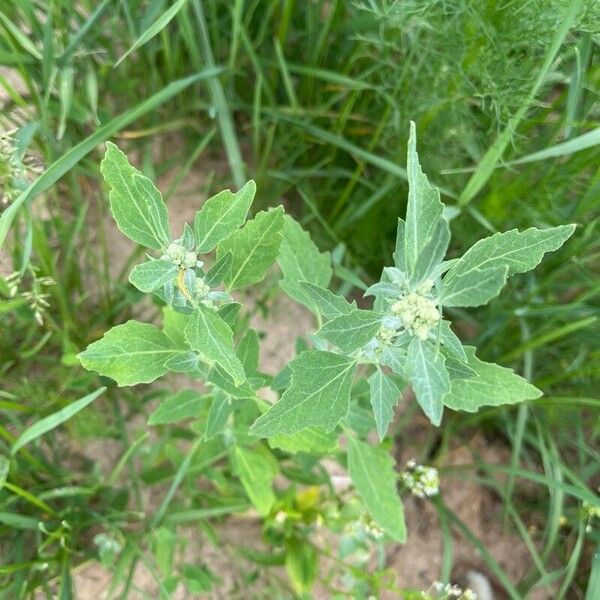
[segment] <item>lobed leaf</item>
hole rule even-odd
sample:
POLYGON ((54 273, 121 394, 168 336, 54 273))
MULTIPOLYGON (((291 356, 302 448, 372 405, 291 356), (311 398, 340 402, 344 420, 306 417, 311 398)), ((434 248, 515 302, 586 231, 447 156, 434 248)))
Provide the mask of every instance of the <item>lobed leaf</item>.
POLYGON ((190 347, 200 355, 201 359, 210 365, 217 364, 232 378, 235 385, 241 385, 245 380, 245 373, 241 363, 235 354, 233 340, 233 333, 231 329, 216 312, 202 305, 198 305, 191 315, 185 328, 184 335, 190 347))
POLYGON ((218 251, 218 259, 229 251, 233 257, 231 268, 225 279, 228 289, 232 290, 247 286, 262 280, 267 270, 277 258, 282 238, 282 232, 284 223, 283 214, 283 207, 279 207, 258 213, 253 220, 247 222, 245 226, 219 244, 218 251))
POLYGON ((381 529, 397 542, 404 543, 406 539, 406 528, 402 503, 396 489, 396 475, 392 459, 386 450, 382 446, 374 447, 351 436, 348 439, 348 468, 349 474, 359 494, 368 510, 381 529))
POLYGON ((475 348, 467 346, 465 350, 467 354, 467 364, 477 375, 468 379, 459 379, 452 381, 450 392, 444 399, 444 404, 450 408, 470 412, 475 412, 483 406, 497 406, 507 404, 513 404, 527 400, 532 400, 541 396, 542 392, 510 369, 494 364, 482 361, 475 356, 475 348))
POLYGON ((125 154, 114 143, 106 142, 107 150, 100 168, 102 175, 111 188, 109 195, 111 211, 120 230, 132 240, 146 247, 158 250, 166 247, 170 240, 168 217, 166 206, 159 191, 151 181, 130 164, 125 154))
POLYGON ((167 372, 165 361, 182 352, 167 335, 152 325, 131 320, 124 324, 114 327, 104 334, 103 338, 89 345, 87 349, 77 356, 84 368, 95 371, 116 381, 119 386, 135 385, 141 383, 150 383, 167 372))
POLYGON ((176 277, 178 271, 178 267, 170 261, 160 260, 150 260, 135 266, 129 276, 129 282, 142 292, 150 293, 162 287, 176 277))
POLYGON ((406 384, 400 377, 387 375, 378 367, 374 373, 369 377, 368 381, 370 389, 370 399, 374 414, 376 426, 380 440, 383 440, 387 432, 389 426, 393 418, 394 408, 400 399, 402 391, 406 384))
POLYGON ((207 253, 214 249, 219 242, 227 238, 239 229, 244 223, 256 192, 256 183, 251 179, 238 192, 233 193, 229 190, 224 190, 207 200, 195 216, 194 227, 197 249, 199 253, 207 253))
POLYGON ((350 353, 364 346, 375 336, 381 325, 381 316, 371 311, 366 310, 356 309, 349 313, 341 315, 329 321, 318 330, 317 335, 327 340, 345 352, 350 353))
POLYGON ((283 237, 277 260, 284 276, 279 285, 290 297, 304 305, 311 310, 315 309, 312 299, 301 284, 305 281, 324 289, 328 286, 332 274, 331 261, 329 253, 321 253, 308 234, 292 216, 286 215, 284 218, 283 237))
POLYGON ((406 366, 406 374, 412 385, 417 401, 427 416, 434 425, 439 426, 441 422, 444 398, 450 389, 450 378, 445 365, 445 357, 429 342, 421 340, 415 337, 409 345, 406 366))
POLYGON ((357 309, 356 301, 350 303, 343 297, 335 294, 329 290, 308 282, 300 282, 300 285, 304 291, 305 295, 309 298, 313 306, 327 319, 333 319, 341 315, 347 314, 357 309))
POLYGON ((273 406, 254 423, 250 430, 251 435, 267 437, 282 433, 290 434, 313 426, 322 428, 326 433, 332 431, 346 415, 348 411, 352 381, 356 367, 355 361, 340 355, 323 351, 305 351, 290 362, 291 376, 290 386, 273 406))

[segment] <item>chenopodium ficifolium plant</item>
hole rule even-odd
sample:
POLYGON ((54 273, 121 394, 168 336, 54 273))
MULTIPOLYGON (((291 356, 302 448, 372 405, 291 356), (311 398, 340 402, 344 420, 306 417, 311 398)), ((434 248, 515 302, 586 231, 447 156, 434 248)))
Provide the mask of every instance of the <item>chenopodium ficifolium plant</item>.
MULTIPOLYGON (((129 281, 141 291, 159 295, 165 303, 163 328, 133 320, 113 328, 79 355, 84 367, 114 379, 119 385, 148 384, 171 370, 204 380, 212 388, 211 403, 203 425, 206 439, 221 435, 230 449, 231 461, 248 497, 262 515, 277 510, 277 495, 272 486, 279 467, 270 449, 303 455, 339 454, 338 437, 345 433, 348 473, 364 505, 379 528, 391 538, 402 543, 406 537, 403 509, 397 490, 398 477, 391 457, 384 447, 371 445, 366 438, 374 428, 383 441, 402 393, 410 383, 419 406, 434 425, 440 425, 444 408, 473 412, 486 405, 512 404, 539 397, 542 392, 509 369, 479 360, 472 346, 463 346, 443 314, 446 307, 480 307, 498 295, 509 276, 533 269, 547 252, 557 250, 574 232, 574 225, 498 233, 479 241, 460 258, 444 260, 451 236, 438 190, 429 183, 417 159, 415 127, 411 122, 407 164, 409 192, 406 220, 399 219, 393 266, 384 268, 381 280, 367 289, 364 296, 374 296, 373 309, 365 310, 328 289, 332 275, 330 255, 319 251, 303 228, 279 207, 262 212, 245 222, 256 188, 251 181, 235 194, 226 190, 209 199, 196 216, 193 228, 186 225, 180 239, 171 239, 166 206, 154 184, 130 165, 124 153, 110 143, 100 170, 110 187, 111 211, 122 233, 157 254, 133 269, 129 281), (230 293, 261 281, 276 260, 283 274, 280 285, 284 292, 314 313, 320 327, 310 338, 311 347, 299 342, 297 357, 272 378, 258 371, 259 335, 250 327, 240 332, 239 306, 230 293), (281 395, 270 405, 256 395, 266 384, 281 395), (216 261, 206 272, 201 256, 216 250, 216 261)), ((201 414, 201 397, 190 389, 166 400, 150 418, 150 424, 166 423, 201 414)))

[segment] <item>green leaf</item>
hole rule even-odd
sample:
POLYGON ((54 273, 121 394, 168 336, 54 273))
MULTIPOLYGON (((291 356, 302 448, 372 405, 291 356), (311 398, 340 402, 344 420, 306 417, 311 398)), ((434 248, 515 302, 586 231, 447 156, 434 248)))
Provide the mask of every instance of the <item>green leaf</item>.
POLYGON ((191 315, 184 331, 185 337, 190 347, 200 355, 201 359, 210 365, 217 364, 232 378, 235 385, 241 385, 245 380, 245 373, 241 363, 234 352, 233 333, 231 329, 216 312, 200 304, 191 315))
POLYGON ((257 436, 268 437, 282 433, 290 434, 309 427, 317 426, 328 432, 332 431, 348 412, 351 386, 356 366, 354 361, 343 356, 323 351, 306 351, 295 358, 289 365, 292 373, 290 386, 283 394, 280 400, 275 404, 253 424, 250 433, 257 436))
POLYGON ((402 272, 406 274, 407 272, 405 249, 406 225, 405 220, 398 218, 395 246, 395 250, 393 256, 395 266, 402 272))
POLYGON ((286 570, 291 583, 298 596, 302 598, 306 598, 312 587, 318 571, 318 557, 316 549, 302 540, 295 538, 290 538, 286 541, 285 562, 286 570))
POLYGON ((155 425, 172 423, 191 418, 198 417, 205 402, 205 398, 195 390, 183 390, 162 401, 156 410, 150 416, 148 420, 148 425, 155 425))
POLYGON ((277 261, 282 270, 284 276, 279 285, 290 297, 304 305, 311 310, 315 308, 311 298, 300 283, 307 282, 323 288, 328 286, 332 274, 330 253, 321 253, 308 234, 291 216, 287 215, 284 218, 283 237, 277 261))
POLYGON ((222 432, 233 409, 230 396, 219 390, 217 390, 212 401, 207 418, 206 428, 204 434, 206 441, 222 432))
POLYGON ((219 244, 218 251, 219 258, 229 251, 233 254, 233 262, 225 281, 229 290, 236 289, 247 286, 262 280, 267 270, 274 262, 278 255, 281 242, 284 222, 282 206, 267 211, 261 211, 241 229, 219 244))
POLYGON ((335 294, 328 289, 326 289, 312 283, 304 282, 300 282, 300 286, 304 291, 306 297, 310 299, 311 304, 328 320, 333 319, 341 315, 347 314, 357 309, 356 301, 350 303, 343 297, 335 294))
POLYGON ((419 404, 432 423, 438 427, 441 422, 443 407, 443 401, 450 388, 450 378, 445 366, 445 356, 430 343, 426 341, 422 341, 415 337, 409 346, 406 367, 407 376, 411 383, 416 397, 419 404))
POLYGON ((231 267, 233 260, 232 254, 229 252, 220 257, 207 272, 204 279, 206 284, 210 287, 215 287, 221 284, 225 279, 231 267))
POLYGON ((478 306, 485 304, 498 295, 506 282, 508 274, 508 268, 502 264, 479 271, 471 271, 462 275, 453 277, 450 281, 443 280, 439 302, 444 306, 459 306, 463 307, 478 306))
POLYGON ((424 246, 417 260, 410 278, 411 284, 416 285, 433 275, 441 263, 442 263, 450 242, 450 229, 448 224, 442 217, 438 223, 437 227, 428 241, 424 246))
POLYGON ((378 433, 380 440, 383 440, 387 432, 389 425, 393 419, 394 409, 400 398, 405 385, 404 381, 397 377, 388 376, 378 367, 374 373, 369 377, 368 381, 370 388, 370 398, 374 413, 378 433))
POLYGON ((467 365, 476 372, 476 377, 452 381, 450 392, 444 399, 444 404, 450 408, 470 412, 476 412, 481 406, 497 406, 505 404, 514 404, 522 401, 535 399, 541 396, 542 392, 508 368, 479 360, 475 355, 475 347, 465 347, 468 359, 467 365))
POLYGON ((355 486, 366 507, 378 525, 393 539, 401 543, 406 542, 406 530, 403 507, 396 489, 396 481, 397 477, 392 459, 382 446, 374 447, 349 435, 348 440, 348 468, 350 476, 355 486))
POLYGON ((381 325, 381 316, 371 311, 366 310, 356 309, 350 313, 339 316, 327 322, 317 333, 318 336, 327 340, 345 352, 349 353, 363 347, 375 336, 381 325))
POLYGON ((207 253, 214 249, 218 243, 227 238, 239 229, 244 223, 256 192, 256 184, 251 179, 238 192, 233 193, 229 190, 224 190, 207 200, 195 216, 194 225, 198 253, 207 253))
POLYGON ((23 431, 16 440, 10 450, 13 455, 30 442, 38 438, 65 422, 86 407, 105 391, 105 386, 95 391, 68 405, 62 409, 38 421, 23 431))
MULTIPOLYGON (((443 207, 438 189, 430 184, 419 163, 416 147, 416 131, 415 124, 411 120, 407 157, 407 171, 409 188, 404 239, 404 258, 406 265, 406 272, 410 277, 415 273, 417 262, 432 238, 439 233, 439 225, 443 212, 443 207)), ((402 257, 396 251, 397 256, 396 260, 400 262, 402 257)))
POLYGON ((173 280, 177 274, 178 267, 169 261, 163 260, 150 260, 146 262, 136 265, 133 269, 129 276, 129 282, 142 292, 150 293, 162 287, 168 282, 173 280))
POLYGON ((237 355, 243 365, 246 372, 250 374, 257 371, 259 363, 259 354, 260 348, 258 332, 250 327, 238 345, 237 355))
POLYGON ((163 375, 167 370, 165 363, 168 359, 181 352, 167 335, 152 325, 131 320, 110 330, 101 339, 89 345, 87 349, 78 355, 83 367, 115 380, 119 386, 125 386, 151 382, 163 375))
POLYGON ((240 386, 235 386, 230 377, 216 364, 213 369, 211 369, 208 375, 208 381, 234 398, 245 400, 256 400, 256 395, 254 391, 247 381, 240 386))
POLYGON ((132 240, 148 248, 161 249, 167 246, 170 240, 167 210, 160 193, 151 181, 130 164, 125 154, 113 143, 107 142, 107 150, 100 168, 102 175, 111 188, 109 195, 111 211, 120 230, 132 240))
POLYGON ((443 280, 442 289, 442 304, 449 306, 477 306, 486 302, 498 294, 503 284, 502 275, 503 267, 507 276, 528 271, 536 267, 541 261, 545 253, 557 250, 574 233, 575 225, 565 225, 542 230, 533 228, 520 232, 515 229, 507 232, 494 234, 477 242, 450 268, 443 280), (478 281, 488 279, 486 285, 477 285, 478 281))
POLYGON ((302 452, 310 454, 322 455, 332 453, 338 446, 337 442, 338 434, 334 432, 326 433, 321 428, 309 428, 290 434, 279 434, 268 438, 269 445, 273 448, 278 448, 286 452, 293 453, 302 452))
POLYGON ((460 360, 466 363, 467 356, 460 340, 452 330, 449 321, 442 320, 438 331, 441 344, 445 347, 448 352, 460 360))
POLYGON ((264 516, 268 514, 272 507, 275 501, 275 495, 273 489, 273 482, 276 472, 272 461, 267 458, 264 454, 258 451, 238 446, 235 447, 235 461, 237 473, 249 498, 260 514, 264 516))
POLYGON ((379 360, 381 365, 389 367, 393 372, 401 376, 405 375, 406 368, 405 368, 407 356, 407 351, 406 347, 394 346, 396 345, 390 346, 389 345, 384 347, 379 360))

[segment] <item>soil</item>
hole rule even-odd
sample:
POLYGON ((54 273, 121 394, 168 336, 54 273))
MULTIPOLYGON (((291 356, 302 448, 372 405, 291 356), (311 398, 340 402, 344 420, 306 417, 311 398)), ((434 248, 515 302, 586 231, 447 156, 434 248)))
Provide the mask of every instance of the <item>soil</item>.
MULTIPOLYGON (((241 545, 248 548, 268 550, 263 544, 259 519, 234 517, 214 525, 216 543, 198 527, 178 531, 185 546, 179 559, 192 564, 201 562, 222 579, 214 594, 203 597, 220 598, 287 598, 285 575, 280 568, 267 571, 244 559, 236 549, 241 545)), ((444 501, 483 544, 513 581, 517 581, 531 567, 531 559, 519 535, 503 526, 502 503, 496 495, 473 480, 449 476, 442 479, 441 489, 444 501)), ((409 535, 406 545, 389 544, 387 548, 387 565, 400 586, 426 590, 439 576, 442 560, 442 537, 436 509, 431 502, 409 497, 404 501, 409 535)), ((268 328, 264 316, 254 315, 253 324, 263 336, 261 347, 261 367, 266 372, 275 373, 293 357, 295 339, 313 328, 312 315, 282 294, 272 300, 268 328)), ((181 231, 184 222, 191 223, 201 203, 209 172, 226 173, 226 165, 220 160, 209 161, 205 158, 199 161, 168 204, 175 233, 181 231)), ((455 532, 453 580, 478 592, 480 600, 503 598, 490 573, 486 572, 485 562, 474 547, 455 532)), ((508 451, 504 445, 476 436, 447 452, 443 466, 471 463, 474 452, 490 463, 507 463, 508 451)), ((102 600, 108 597, 111 574, 98 563, 89 563, 79 568, 74 578, 77 598, 81 600, 102 600)), ((102 440, 88 441, 78 450, 99 463, 106 473, 115 463, 121 451, 120 445, 102 440)), ((109 242, 111 271, 115 276, 120 270, 132 246, 108 219, 103 223, 109 242)), ((140 564, 136 572, 130 600, 158 597, 158 588, 150 572, 140 564)), ((423 421, 410 434, 411 446, 400 440, 395 448, 399 466, 405 464, 415 453, 411 450, 424 435, 427 426, 423 421)), ((158 489, 145 499, 150 512, 160 501, 165 491, 158 489)), ((180 587, 172 596, 174 600, 186 600, 197 596, 180 587)), ((550 600, 554 595, 552 590, 539 590, 531 600, 550 600)), ((0 254, 2 272, 8 269, 6 255, 0 254)), ((324 537, 334 548, 337 541, 333 533, 324 537)), ((164 179, 157 183, 161 189, 166 190, 170 180, 164 179)), ((327 598, 326 593, 317 589, 316 598, 327 598)), ((166 150, 157 146, 157 157, 166 150)), ((144 424, 131 423, 132 430, 144 424)))

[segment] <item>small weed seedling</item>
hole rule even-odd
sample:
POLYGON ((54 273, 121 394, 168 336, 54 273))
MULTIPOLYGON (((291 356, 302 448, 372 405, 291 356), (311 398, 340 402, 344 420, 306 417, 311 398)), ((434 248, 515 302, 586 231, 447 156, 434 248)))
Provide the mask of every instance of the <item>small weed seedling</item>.
MULTIPOLYGON (((125 386, 152 382, 171 371, 203 381, 211 391, 208 415, 195 430, 207 440, 218 437, 251 502, 262 516, 276 511, 279 492, 272 486, 283 456, 343 455, 337 441, 343 433, 348 473, 373 523, 390 538, 402 543, 407 535, 393 460, 383 445, 372 445, 364 417, 371 398, 367 422, 383 441, 400 397, 409 384, 420 407, 435 427, 440 425, 444 409, 473 412, 486 405, 512 404, 539 397, 542 392, 510 369, 479 360, 474 347, 462 345, 445 316, 445 308, 482 306, 498 295, 510 276, 534 269, 545 253, 558 249, 573 233, 575 225, 497 233, 479 241, 461 257, 445 260, 451 234, 439 193, 422 171, 417 157, 415 127, 411 124, 407 164, 409 192, 406 220, 399 219, 393 266, 384 268, 382 278, 364 293, 375 298, 371 310, 362 309, 328 289, 332 274, 330 254, 320 252, 300 225, 279 206, 245 221, 256 191, 252 180, 236 193, 225 190, 209 199, 177 240, 171 237, 166 205, 152 182, 130 165, 124 153, 110 143, 100 169, 110 188, 110 209, 122 233, 149 250, 148 260, 134 267, 129 280, 139 290, 159 296, 164 304, 162 328, 133 320, 113 328, 79 355, 82 365, 125 386), (232 294, 260 282, 276 260, 283 274, 280 284, 284 292, 313 312, 320 327, 287 366, 273 377, 259 372, 259 335, 239 317, 241 307, 232 294), (272 405, 259 397, 259 389, 269 386, 280 396, 272 405), (217 252, 212 266, 205 270, 204 255, 217 252)), ((200 395, 188 389, 165 401, 150 418, 150 424, 165 423, 198 416, 200 395)))

